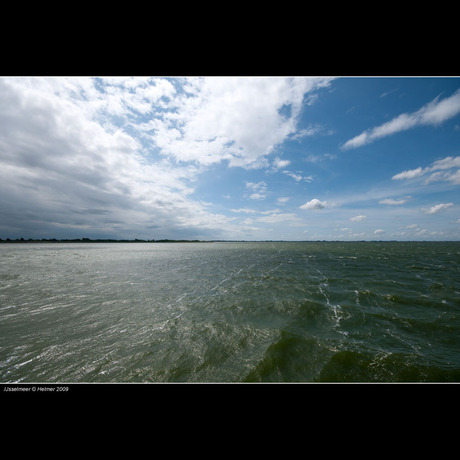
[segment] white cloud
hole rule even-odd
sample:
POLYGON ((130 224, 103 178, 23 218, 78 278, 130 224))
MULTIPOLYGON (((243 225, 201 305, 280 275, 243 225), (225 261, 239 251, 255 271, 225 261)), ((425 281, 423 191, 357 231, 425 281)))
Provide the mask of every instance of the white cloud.
POLYGON ((248 168, 266 165, 265 157, 269 154, 290 135, 296 131, 298 117, 306 94, 329 84, 330 79, 298 78, 206 78, 185 80, 191 89, 180 97, 172 110, 159 116, 158 122, 150 137, 162 154, 171 156, 180 161, 192 161, 206 165, 228 160, 230 165, 248 168))
POLYGON ((310 210, 317 210, 322 209, 326 207, 327 203, 326 201, 321 201, 315 198, 299 207, 301 208, 299 209, 310 210))
POLYGON ((163 237, 169 237, 186 228, 199 232, 222 227, 231 221, 224 216, 209 213, 204 203, 192 200, 193 184, 200 169, 192 165, 174 165, 166 159, 146 159, 141 139, 114 124, 116 119, 124 120, 126 126, 141 113, 148 112, 147 102, 157 101, 172 94, 172 87, 166 82, 139 80, 116 81, 116 85, 106 81, 93 79, 35 78, 1 78, 0 83, 0 207, 2 215, 2 232, 7 228, 19 228, 30 235, 48 237, 54 230, 75 229, 74 236, 82 236, 81 231, 90 229, 94 235, 116 235, 120 237, 155 237, 157 232, 162 232, 163 237))
POLYGON ((364 215, 360 215, 350 218, 350 221, 356 222, 360 222, 365 220, 366 218, 366 216, 364 215))
POLYGON ((297 182, 298 182, 302 181, 309 182, 313 181, 313 176, 302 176, 303 171, 298 171, 295 173, 291 171, 287 170, 284 170, 283 173, 292 178, 297 182))
POLYGON ((288 200, 289 202, 290 197, 279 197, 277 200, 277 201, 279 204, 283 204, 287 202, 288 200))
POLYGON ((318 155, 312 155, 314 154, 309 155, 306 159, 307 162, 316 163, 318 163, 327 159, 332 160, 337 158, 337 155, 333 154, 325 153, 326 154, 318 155))
POLYGON ((436 205, 435 205, 428 208, 423 208, 422 211, 426 214, 436 214, 454 205, 453 203, 441 203, 436 205))
POLYGON ((239 209, 231 209, 232 212, 237 213, 243 213, 248 214, 253 213, 257 213, 258 211, 252 209, 246 208, 241 208, 239 209))
POLYGON ((282 169, 288 166, 291 162, 288 160, 282 160, 278 157, 276 157, 273 162, 273 169, 277 170, 282 169))
MULTIPOLYGON (((144 236, 148 228, 161 229, 164 237, 174 236, 174 231, 183 231, 187 228, 199 231, 226 229, 238 234, 239 228, 231 224, 232 218, 210 213, 208 204, 192 199, 196 181, 206 166, 227 160, 231 166, 250 168, 269 165, 266 157, 281 143, 296 132, 298 119, 303 105, 314 102, 313 92, 329 85, 331 79, 311 78, 108 78, 0 78, 0 210, 2 214, 1 229, 13 225, 49 236, 45 228, 52 224, 56 229, 92 229, 93 234, 110 234, 144 236)), ((248 184, 249 199, 264 200, 267 192, 266 182, 248 184)), ((290 162, 277 157, 274 164, 277 169, 285 169, 290 162)))
POLYGON ((384 233, 385 233, 385 231, 381 229, 377 229, 374 231, 374 235, 380 235, 384 233))
POLYGON ((258 200, 262 200, 266 198, 267 188, 267 184, 263 181, 257 182, 259 183, 246 182, 246 188, 253 192, 253 193, 249 195, 250 200, 251 199, 258 200))
POLYGON ((460 169, 453 173, 446 176, 446 180, 447 180, 457 185, 460 185, 460 169))
POLYGON ((441 170, 450 169, 455 167, 459 167, 460 169, 460 156, 454 157, 449 156, 443 159, 435 161, 430 169, 431 170, 441 170))
POLYGON ((395 180, 411 179, 417 177, 419 177, 431 172, 432 174, 425 180, 425 184, 437 181, 449 181, 456 185, 460 185, 460 156, 454 157, 449 156, 443 159, 433 162, 431 166, 425 168, 419 167, 412 170, 407 170, 393 176, 392 179, 395 180))
POLYGON ((283 171, 283 173, 294 179, 294 180, 298 182, 302 180, 302 176, 301 174, 297 174, 286 170, 287 171, 283 171))
MULTIPOLYGON (((206 166, 226 160, 232 166, 251 168, 269 165, 267 157, 285 140, 296 133, 299 116, 303 107, 314 102, 316 90, 329 86, 331 79, 313 78, 118 78, 60 78, 0 78, 0 211, 2 215, 0 228, 27 228, 37 236, 49 237, 51 225, 55 230, 75 229, 75 236, 82 236, 81 229, 91 230, 93 235, 116 235, 120 237, 173 236, 188 229, 194 235, 213 230, 213 236, 223 235, 223 230, 239 236, 243 230, 225 216, 211 213, 207 203, 193 199, 196 182, 206 166)), ((267 187, 265 182, 249 182, 247 198, 258 200, 266 199, 267 187)), ((274 164, 278 171, 289 166, 289 161, 276 157, 274 164)), ((288 219, 289 215, 274 214, 266 217, 273 220, 288 219)))
POLYGON ((411 197, 406 197, 398 200, 392 199, 384 199, 379 201, 379 204, 394 205, 401 205, 406 203, 410 198, 411 197))
POLYGON ((417 168, 412 170, 407 170, 393 176, 392 179, 395 180, 409 179, 420 176, 424 174, 424 170, 420 167, 417 168))
POLYGON ((409 114, 404 113, 381 125, 365 131, 346 142, 342 147, 343 150, 359 147, 370 143, 380 138, 388 136, 417 126, 426 125, 438 125, 460 113, 460 88, 451 96, 439 101, 439 96, 429 103, 417 111, 409 114))
MULTIPOLYGON (((314 136, 319 134, 324 135, 330 135, 334 133, 334 131, 332 130, 326 130, 324 126, 320 124, 310 124, 310 125, 303 129, 299 131, 294 135, 292 137, 293 140, 298 140, 303 138, 308 137, 314 136)), ((310 102, 314 102, 313 100, 310 102)))

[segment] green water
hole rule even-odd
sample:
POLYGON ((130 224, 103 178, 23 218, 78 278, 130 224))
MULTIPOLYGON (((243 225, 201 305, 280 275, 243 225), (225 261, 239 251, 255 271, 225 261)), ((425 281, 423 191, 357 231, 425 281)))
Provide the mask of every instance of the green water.
POLYGON ((460 381, 460 243, 324 242, 288 243, 164 243, 0 244, 0 382, 21 382, 427 382, 460 381))

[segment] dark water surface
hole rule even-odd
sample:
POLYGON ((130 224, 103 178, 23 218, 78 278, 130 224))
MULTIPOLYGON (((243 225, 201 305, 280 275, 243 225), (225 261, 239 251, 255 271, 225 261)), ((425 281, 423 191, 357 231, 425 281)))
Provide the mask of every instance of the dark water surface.
POLYGON ((166 382, 431 382, 460 381, 460 243, 326 242, 247 242, 243 243, 164 243, 0 244, 0 382, 166 382))

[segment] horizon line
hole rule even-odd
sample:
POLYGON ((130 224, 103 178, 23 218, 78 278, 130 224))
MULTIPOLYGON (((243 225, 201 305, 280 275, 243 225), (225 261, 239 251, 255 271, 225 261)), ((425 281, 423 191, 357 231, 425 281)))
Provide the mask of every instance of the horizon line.
POLYGON ((342 243, 355 242, 396 242, 400 243, 417 242, 423 242, 460 243, 460 240, 409 240, 387 239, 389 240, 375 239, 344 240, 336 239, 296 240, 276 239, 253 240, 235 239, 212 239, 208 240, 190 239, 171 239, 167 238, 161 239, 142 239, 138 238, 130 239, 108 238, 86 238, 81 238, 15 238, 17 239, 8 238, 4 239, 0 238, 0 244, 23 243, 21 244, 32 243, 169 243, 201 243, 224 242, 233 242, 237 243, 246 242, 252 243, 261 242, 285 242, 289 243, 316 242, 338 242, 342 243))

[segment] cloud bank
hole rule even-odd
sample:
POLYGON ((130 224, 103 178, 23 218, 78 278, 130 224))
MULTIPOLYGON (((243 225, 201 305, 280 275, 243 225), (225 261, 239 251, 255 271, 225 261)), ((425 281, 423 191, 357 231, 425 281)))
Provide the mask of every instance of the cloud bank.
MULTIPOLYGON (((289 136, 296 132, 299 113, 309 94, 328 85, 330 79, 290 78, 171 78, 0 78, 0 209, 2 217, 0 231, 27 237, 71 236, 134 237, 221 237, 223 229, 234 235, 241 230, 232 225, 232 219, 209 211, 209 205, 193 197, 199 176, 211 165, 225 161, 232 167, 254 168, 266 165, 268 156, 289 136)), ((252 192, 254 199, 263 197, 264 187, 252 192)))

